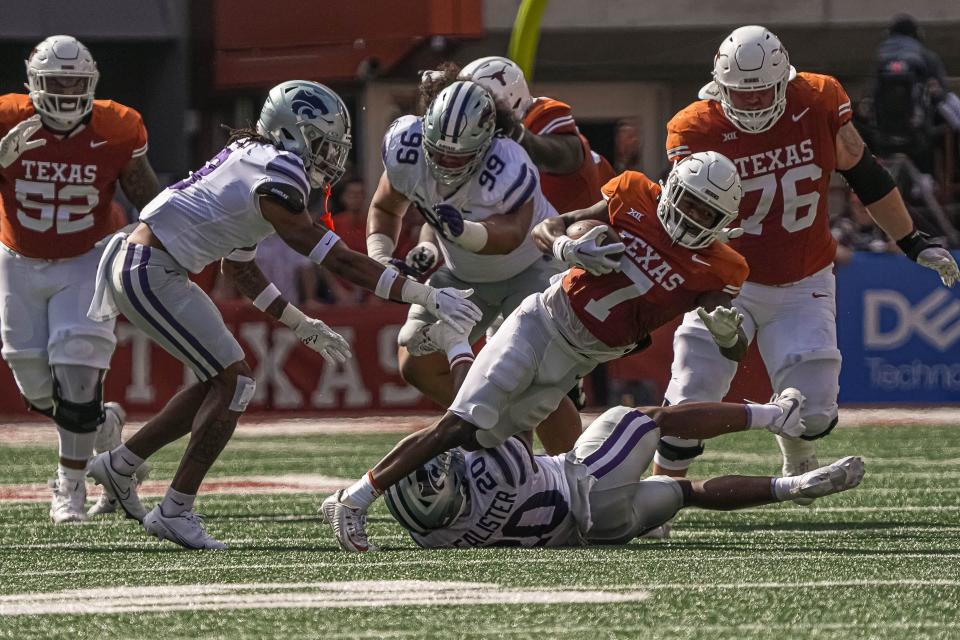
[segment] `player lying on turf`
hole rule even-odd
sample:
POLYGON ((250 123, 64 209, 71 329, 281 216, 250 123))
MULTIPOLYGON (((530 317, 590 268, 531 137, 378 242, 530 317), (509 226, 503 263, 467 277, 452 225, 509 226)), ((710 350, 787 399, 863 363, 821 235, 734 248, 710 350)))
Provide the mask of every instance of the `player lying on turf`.
POLYGON ((389 512, 424 548, 508 546, 538 547, 589 544, 623 544, 670 520, 681 508, 692 507, 714 510, 742 509, 800 497, 817 498, 855 488, 865 475, 863 458, 851 456, 802 475, 782 477, 722 476, 700 481, 662 476, 643 477, 652 461, 661 435, 704 439, 753 428, 765 428, 773 433, 795 437, 803 433, 799 412, 802 397, 796 389, 787 389, 770 404, 694 403, 675 406, 631 408, 619 405, 606 411, 589 425, 568 454, 553 456, 530 454, 530 432, 511 438, 494 448, 469 451, 459 448, 441 454, 388 489, 384 496, 389 512))

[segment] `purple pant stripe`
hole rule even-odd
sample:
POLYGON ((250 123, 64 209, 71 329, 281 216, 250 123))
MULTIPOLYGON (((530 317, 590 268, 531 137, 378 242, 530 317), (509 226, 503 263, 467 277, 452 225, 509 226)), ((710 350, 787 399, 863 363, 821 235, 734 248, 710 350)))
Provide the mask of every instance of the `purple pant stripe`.
POLYGON ((601 445, 598 449, 583 460, 583 464, 590 465, 603 458, 614 445, 616 441, 623 433, 631 422, 635 419, 644 415, 639 411, 635 410, 627 413, 618 423, 612 432, 601 445))
POLYGON ((590 473, 598 479, 603 477, 624 461, 633 450, 641 439, 648 433, 657 428, 656 423, 651 420, 636 429, 624 445, 616 454, 612 460, 599 469, 590 473))

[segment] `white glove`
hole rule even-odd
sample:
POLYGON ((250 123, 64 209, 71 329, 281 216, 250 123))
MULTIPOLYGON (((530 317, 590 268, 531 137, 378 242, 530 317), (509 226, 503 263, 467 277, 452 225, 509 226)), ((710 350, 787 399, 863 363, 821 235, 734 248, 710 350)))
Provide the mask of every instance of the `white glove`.
POLYGON ((309 317, 304 314, 292 304, 288 304, 281 316, 280 321, 294 331, 298 339, 306 346, 318 353, 330 364, 342 363, 353 356, 350 347, 346 339, 332 329, 321 320, 309 317))
POLYGON ((467 299, 474 293, 473 289, 460 290, 450 287, 437 289, 433 287, 427 295, 424 306, 428 311, 441 320, 449 324, 460 333, 467 333, 471 330, 473 325, 481 319, 482 315, 480 310, 474 303, 467 299))
POLYGON ((917 264, 936 271, 939 275, 944 285, 951 288, 960 278, 960 274, 957 263, 949 251, 940 247, 928 247, 920 252, 916 260, 917 264))
POLYGON ((48 140, 40 139, 32 141, 28 140, 42 127, 40 114, 35 115, 22 121, 12 128, 0 141, 0 167, 7 168, 12 164, 25 152, 45 145, 48 140))
POLYGON ((620 268, 619 259, 615 254, 622 254, 625 249, 624 243, 614 243, 602 245, 597 245, 597 238, 610 229, 606 224, 591 228, 588 232, 578 239, 574 240, 565 235, 558 238, 553 242, 553 255, 568 264, 581 267, 593 275, 603 275, 620 268))
POLYGON ((739 338, 739 329, 744 319, 742 314, 735 308, 717 307, 709 314, 704 307, 698 307, 696 312, 720 348, 729 348, 734 346, 739 338))
POLYGON ((738 238, 744 234, 745 230, 740 227, 734 227, 732 228, 726 227, 716 234, 715 240, 721 243, 725 244, 734 239, 738 238))
POLYGON ((427 272, 436 264, 439 254, 437 246, 431 242, 420 242, 408 252, 405 258, 405 262, 407 266, 419 272, 421 275, 427 272))

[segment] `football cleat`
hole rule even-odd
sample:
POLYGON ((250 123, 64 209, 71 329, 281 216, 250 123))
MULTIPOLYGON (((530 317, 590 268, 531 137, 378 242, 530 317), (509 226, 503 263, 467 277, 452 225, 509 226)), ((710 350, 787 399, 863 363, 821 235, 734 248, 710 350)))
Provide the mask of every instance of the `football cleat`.
POLYGON ((865 470, 863 458, 858 456, 848 456, 829 465, 808 472, 799 477, 798 481, 790 491, 790 495, 806 498, 811 500, 851 489, 859 485, 864 476, 865 470))
POLYGON ((800 412, 804 397, 800 391, 794 388, 787 388, 772 399, 770 404, 774 404, 780 407, 784 413, 766 428, 773 433, 796 438, 804 433, 805 427, 801 421, 800 412))
POLYGON ((367 518, 366 512, 347 505, 340 501, 343 489, 325 499, 320 507, 324 522, 331 525, 340 546, 343 550, 350 552, 366 552, 377 551, 377 547, 369 542, 365 529, 367 518))
POLYGON ((58 473, 58 477, 50 481, 49 485, 53 491, 49 514, 53 524, 60 524, 72 522, 84 522, 88 519, 83 507, 86 497, 86 486, 84 480, 71 480, 58 473))
POLYGON ((140 500, 137 490, 138 481, 136 474, 132 476, 126 476, 115 471, 110 463, 110 452, 103 452, 94 457, 88 468, 88 473, 98 485, 103 486, 105 494, 116 499, 127 516, 142 523, 147 511, 140 500))
MULTIPOLYGON (((101 515, 105 515, 116 512, 119 506, 118 502, 111 494, 106 491, 102 491, 97 501, 87 512, 87 517, 92 518, 101 515)), ((141 485, 147 478, 152 467, 148 462, 144 462, 134 473, 134 477, 136 481, 136 486, 141 485)))
POLYGON ((222 550, 228 548, 225 544, 217 540, 208 534, 203 524, 201 516, 191 511, 187 511, 175 516, 165 516, 159 505, 146 515, 143 521, 144 527, 147 533, 156 537, 161 540, 169 540, 187 549, 200 550, 206 549, 213 550, 222 550))

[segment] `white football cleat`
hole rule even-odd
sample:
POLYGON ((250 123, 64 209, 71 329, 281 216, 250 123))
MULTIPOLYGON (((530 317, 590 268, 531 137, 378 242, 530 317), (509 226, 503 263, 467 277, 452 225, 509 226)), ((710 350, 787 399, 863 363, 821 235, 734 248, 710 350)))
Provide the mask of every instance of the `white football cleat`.
POLYGON ((789 494, 805 498, 814 499, 851 489, 859 485, 864 476, 865 470, 863 458, 858 456, 848 456, 828 465, 803 474, 789 494))
POLYGON ((350 552, 366 552, 377 551, 377 547, 370 543, 365 530, 367 515, 365 511, 350 507, 340 501, 343 489, 325 499, 321 506, 323 521, 331 525, 338 542, 343 550, 350 552))
POLYGON ((225 544, 215 539, 206 532, 201 516, 191 511, 186 511, 176 516, 165 516, 158 505, 146 515, 143 521, 144 527, 148 534, 152 535, 161 540, 169 540, 188 549, 199 550, 207 549, 212 550, 222 550, 228 548, 225 544))
POLYGON ((800 410, 805 398, 799 390, 794 388, 787 388, 772 399, 770 403, 779 406, 783 412, 779 418, 766 428, 773 433, 795 438, 805 433, 805 427, 801 421, 800 410))
POLYGON ((136 475, 128 476, 116 472, 110 463, 111 452, 107 451, 94 457, 88 467, 88 473, 98 485, 103 486, 104 493, 117 500, 119 505, 123 509, 127 516, 142 523, 147 511, 140 500, 137 490, 138 481, 136 475))
POLYGON ((49 514, 53 524, 60 524, 74 522, 78 523, 87 521, 87 516, 84 509, 84 505, 86 497, 86 485, 84 480, 71 480, 58 473, 57 477, 50 481, 49 485, 53 491, 49 514))
MULTIPOLYGON (((108 492, 104 489, 101 493, 97 501, 91 508, 87 510, 87 517, 92 518, 101 515, 105 515, 113 513, 118 509, 119 505, 118 501, 108 492)), ((137 488, 146 480, 152 467, 148 462, 144 462, 137 469, 134 474, 137 488)))

